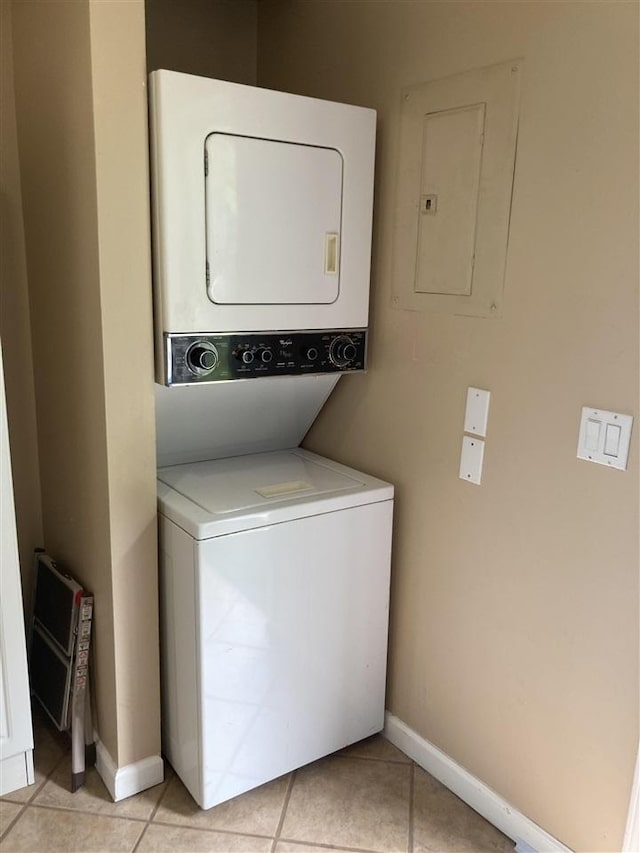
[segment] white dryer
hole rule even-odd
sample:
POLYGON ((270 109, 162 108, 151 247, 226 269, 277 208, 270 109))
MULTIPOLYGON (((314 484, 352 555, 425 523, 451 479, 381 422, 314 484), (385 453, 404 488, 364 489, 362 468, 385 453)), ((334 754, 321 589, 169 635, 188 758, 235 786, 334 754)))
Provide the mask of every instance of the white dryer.
POLYGON ((157 381, 167 386, 208 385, 239 379, 306 377, 364 370, 369 291, 376 111, 159 69, 151 74, 151 133, 157 381))
POLYGON ((376 732, 383 728, 393 490, 391 485, 299 448, 167 467, 158 471, 160 539, 164 749, 168 758, 201 808, 208 808, 376 732))

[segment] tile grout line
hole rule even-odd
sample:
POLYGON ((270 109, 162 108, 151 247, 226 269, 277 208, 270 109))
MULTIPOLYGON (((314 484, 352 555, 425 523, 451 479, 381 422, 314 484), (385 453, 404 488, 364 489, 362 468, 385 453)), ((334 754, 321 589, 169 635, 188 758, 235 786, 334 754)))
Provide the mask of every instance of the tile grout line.
POLYGON ((275 831, 271 848, 271 853, 275 853, 276 849, 285 820, 286 814, 295 780, 297 774, 297 770, 293 770, 291 774, 287 788, 279 821, 275 831))
POLYGON ((187 830, 203 834, 219 834, 237 837, 243 837, 261 840, 273 840, 273 836, 269 835, 254 833, 248 831, 230 830, 215 826, 213 827, 206 827, 183 823, 171 823, 167 821, 161 820, 159 821, 154 821, 153 825, 169 828, 175 828, 187 830))
POLYGON ((413 853, 414 843, 414 803, 415 781, 415 770, 416 766, 415 762, 412 762, 411 767, 409 793, 409 815, 408 838, 408 853, 413 853))
POLYGON ((284 843, 290 843, 300 846, 309 845, 315 848, 331 851, 332 850, 346 851, 346 853, 381 853, 381 851, 376 851, 369 848, 364 848, 344 846, 335 845, 317 841, 310 842, 286 837, 278 839, 284 843))
POLYGON ((5 829, 0 835, 0 840, 4 841, 27 807, 27 803, 10 803, 10 801, 4 801, 4 802, 12 805, 16 805, 20 806, 18 812, 15 816, 9 823, 5 829))
POLYGON ((29 808, 41 810, 61 812, 74 815, 81 815, 93 817, 98 817, 110 819, 130 821, 141 824, 145 824, 149 821, 145 818, 116 814, 88 809, 73 808, 52 804, 29 803, 29 808))
POLYGON ((53 767, 42 783, 33 793, 29 799, 27 804, 32 805, 36 797, 42 793, 47 783, 52 780, 53 776, 70 754, 70 746, 55 763, 53 767))
MULTIPOLYGON (((285 812, 290 800, 290 793, 289 793, 275 838, 271 853, 275 853, 276 847, 279 841, 301 846, 310 845, 316 848, 329 851, 334 850, 344 851, 350 853, 381 853, 369 848, 352 847, 317 841, 310 841, 281 835, 282 827, 284 823, 285 812)), ((406 767, 410 770, 409 809, 409 821, 408 834, 411 839, 411 797, 413 789, 413 769, 415 765, 413 761, 402 761, 391 759, 331 754, 325 758, 338 758, 347 760, 354 758, 360 761, 389 764, 406 767)), ((410 847, 408 853, 413 853, 410 847)), ((290 786, 293 787, 293 781, 290 786)))
MULTIPOLYGON (((62 763, 66 758, 68 754, 68 749, 57 759, 48 774, 47 773, 38 785, 34 784, 33 789, 27 800, 21 803, 14 803, 25 806, 32 805, 34 800, 43 790, 47 782, 50 781, 54 774, 62 763)), ((11 800, 7 799, 4 801, 11 802, 11 800)), ((9 793, 7 797, 12 796, 9 793)))
MULTIPOLYGON (((151 813, 150 817, 146 821, 148 825, 172 827, 191 830, 203 833, 220 833, 225 835, 249 837, 264 840, 271 840, 274 836, 244 831, 229 830, 219 827, 204 827, 186 823, 177 823, 173 822, 169 819, 162 819, 156 820, 157 813, 164 799, 167 795, 168 789, 173 780, 177 779, 182 786, 183 784, 174 770, 172 777, 166 782, 165 789, 161 794, 151 813)), ((137 847, 130 853, 135 853, 137 847)), ((142 840, 142 835, 138 843, 142 840)))
POLYGON ((149 825, 148 820, 144 825, 141 833, 131 849, 131 853, 135 853, 139 846, 148 829, 149 825))
POLYGON ((355 760, 368 762, 389 763, 403 766, 407 766, 412 763, 410 759, 405 760, 390 758, 383 758, 371 756, 351 755, 330 754, 325 758, 337 758, 341 760, 355 760))
MULTIPOLYGON (((33 805, 35 798, 44 788, 47 782, 51 779, 53 775, 67 755, 68 749, 55 761, 51 769, 39 785, 34 785, 34 790, 26 801, 18 803, 2 798, 5 803, 22 806, 14 818, 0 835, 0 840, 5 841, 10 832, 29 806, 33 805)), ((35 745, 34 747, 34 761, 35 759, 35 745)))
MULTIPOLYGON (((156 815, 163 799, 166 795, 169 787, 173 779, 173 775, 171 779, 163 779, 164 785, 164 789, 160 794, 147 819, 144 827, 141 833, 133 847, 130 853, 136 853, 141 843, 156 815)), ((163 759, 164 764, 168 766, 167 762, 163 759)))
POLYGON ((147 821, 149 823, 153 822, 162 802, 167 794, 169 788, 173 781, 175 777, 174 775, 169 779, 164 779, 165 787, 161 793, 147 821))
MULTIPOLYGON (((273 840, 272 835, 225 829, 221 827, 203 827, 182 823, 176 823, 169 820, 154 820, 158 810, 167 793, 171 780, 169 780, 153 808, 148 818, 138 817, 129 815, 125 816, 117 814, 100 812, 89 809, 70 808, 53 804, 33 804, 33 808, 40 810, 62 812, 71 814, 119 820, 129 821, 144 825, 144 829, 131 852, 134 853, 147 829, 150 824, 167 827, 191 830, 205 834, 212 833, 219 833, 224 835, 249 837, 264 840, 273 840)), ((27 804, 12 803, 12 805, 21 805, 25 808, 27 804)))

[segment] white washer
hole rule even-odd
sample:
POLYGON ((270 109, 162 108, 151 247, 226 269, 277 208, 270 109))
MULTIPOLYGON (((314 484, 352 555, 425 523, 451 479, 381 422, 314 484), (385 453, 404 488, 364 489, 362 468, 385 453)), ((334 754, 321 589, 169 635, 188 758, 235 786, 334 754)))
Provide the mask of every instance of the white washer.
POLYGON ((384 716, 393 486, 309 452, 295 449, 172 466, 158 471, 163 661, 163 709, 164 745, 168 759, 202 809, 210 807, 383 729, 384 716))

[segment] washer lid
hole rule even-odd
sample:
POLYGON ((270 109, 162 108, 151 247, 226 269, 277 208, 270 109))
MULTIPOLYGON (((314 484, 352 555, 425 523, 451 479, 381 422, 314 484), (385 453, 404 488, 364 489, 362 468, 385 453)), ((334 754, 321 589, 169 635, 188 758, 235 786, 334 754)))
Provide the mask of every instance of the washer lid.
POLYGON ((197 539, 207 538, 392 498, 393 487, 381 481, 303 450, 295 449, 172 466, 158 470, 158 498, 160 512, 169 518, 197 539))

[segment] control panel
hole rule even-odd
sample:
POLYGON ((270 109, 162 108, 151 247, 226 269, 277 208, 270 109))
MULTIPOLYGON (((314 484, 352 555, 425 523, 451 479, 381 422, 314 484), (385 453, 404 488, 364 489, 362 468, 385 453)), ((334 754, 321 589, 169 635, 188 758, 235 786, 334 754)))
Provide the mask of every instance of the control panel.
POLYGON ((166 361, 165 382, 168 386, 277 376, 340 373, 364 370, 366 365, 366 329, 351 330, 239 333, 165 334, 165 355, 166 361))

